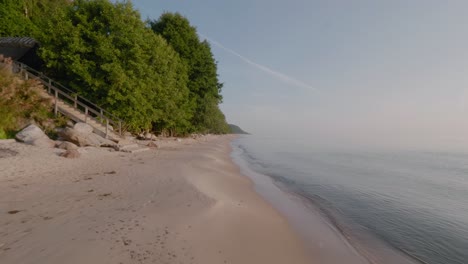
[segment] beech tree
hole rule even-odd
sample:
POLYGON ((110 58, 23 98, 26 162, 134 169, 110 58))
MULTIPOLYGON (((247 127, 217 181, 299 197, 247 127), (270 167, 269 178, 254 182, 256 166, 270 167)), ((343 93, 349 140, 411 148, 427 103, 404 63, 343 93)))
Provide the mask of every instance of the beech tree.
POLYGON ((165 38, 170 45, 177 51, 188 68, 188 87, 190 91, 190 95, 193 99, 195 103, 195 112, 191 122, 195 130, 204 132, 219 133, 227 133, 229 129, 224 116, 217 105, 222 102, 221 90, 223 85, 218 81, 217 68, 217 64, 213 56, 209 43, 206 41, 200 41, 195 27, 191 26, 189 20, 177 13, 164 13, 157 21, 148 21, 151 29, 165 38))
POLYGON ((44 20, 48 19, 51 13, 55 12, 55 10, 62 8, 70 3, 70 0, 0 0, 0 36, 5 37, 22 37, 27 36, 34 37, 41 31, 40 26, 44 20))
POLYGON ((124 120, 127 129, 135 132, 149 130, 174 135, 195 132, 225 133, 229 131, 225 118, 218 105, 222 102, 221 91, 222 86, 217 77, 217 65, 208 42, 200 40, 195 29, 188 20, 179 14, 164 13, 158 21, 143 22, 138 12, 133 7, 130 1, 87 0, 0 0, 0 36, 32 36, 40 42, 39 55, 45 64, 42 70, 51 77, 124 120))
POLYGON ((130 130, 150 130, 155 123, 163 126, 160 130, 169 129, 176 131, 185 132, 189 129, 187 124, 192 115, 191 106, 188 99, 187 78, 186 66, 181 62, 177 53, 167 44, 165 40, 148 29, 142 21, 138 12, 134 10, 130 2, 114 3, 104 0, 87 1, 78 0, 49 19, 40 36, 41 54, 50 73, 87 98, 124 119, 130 130))

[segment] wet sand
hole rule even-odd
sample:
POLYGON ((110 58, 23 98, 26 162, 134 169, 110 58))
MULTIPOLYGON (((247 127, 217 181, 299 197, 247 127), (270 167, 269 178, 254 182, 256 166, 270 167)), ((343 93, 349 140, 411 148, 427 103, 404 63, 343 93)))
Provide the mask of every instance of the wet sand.
POLYGON ((265 175, 261 174, 249 169, 248 165, 235 150, 233 156, 235 163, 239 165, 242 173, 252 179, 256 191, 269 202, 288 219, 288 221, 296 232, 301 237, 305 244, 306 249, 313 263, 336 264, 346 263, 347 264, 358 264, 379 263, 365 257, 349 243, 348 239, 325 217, 321 214, 320 210, 298 195, 291 192, 286 191, 286 188, 282 189, 275 184, 271 178, 265 175))
POLYGON ((55 150, 34 147, 12 142, 0 144, 0 148, 12 151, 0 158, 0 263, 51 263, 264 263, 323 263, 311 256, 305 243, 283 216, 255 192, 251 180, 241 175, 238 167, 230 160, 230 136, 217 137, 209 136, 198 140, 184 140, 180 142, 161 144, 161 148, 134 154, 113 152, 103 149, 87 148, 79 159, 66 159, 58 156, 55 150))
POLYGON ((307 251, 314 263, 335 264, 345 263, 350 264, 409 264, 422 263, 386 243, 365 230, 353 228, 350 224, 343 220, 341 215, 320 201, 320 197, 312 197, 289 185, 285 182, 277 181, 272 177, 259 173, 251 169, 247 160, 251 159, 250 154, 246 154, 243 146, 238 142, 243 142, 241 138, 233 141, 233 149, 232 156, 233 160, 240 168, 241 173, 248 176, 253 182, 256 191, 286 218, 296 232, 303 239, 307 251))

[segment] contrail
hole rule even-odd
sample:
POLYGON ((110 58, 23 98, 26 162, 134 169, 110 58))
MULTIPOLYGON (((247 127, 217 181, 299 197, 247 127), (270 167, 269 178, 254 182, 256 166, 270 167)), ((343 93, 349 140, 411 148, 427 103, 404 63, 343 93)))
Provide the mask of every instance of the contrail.
POLYGON ((226 47, 220 43, 209 38, 201 34, 199 35, 205 38, 210 42, 220 48, 236 56, 245 62, 271 75, 281 80, 286 83, 303 88, 314 90, 316 90, 317 89, 301 81, 280 72, 274 70, 266 66, 257 63, 236 52, 233 50, 226 47))

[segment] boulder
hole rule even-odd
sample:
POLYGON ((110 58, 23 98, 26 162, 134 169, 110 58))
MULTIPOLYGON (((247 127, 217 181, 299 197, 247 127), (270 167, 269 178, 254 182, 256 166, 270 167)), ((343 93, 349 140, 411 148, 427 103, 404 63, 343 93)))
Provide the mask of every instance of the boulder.
POLYGON ((55 147, 55 142, 47 137, 47 135, 37 126, 33 124, 31 124, 18 133, 16 134, 15 138, 19 141, 27 144, 36 146, 40 147, 44 147, 51 148, 55 147))
POLYGON ((144 139, 147 140, 156 140, 157 137, 153 134, 148 132, 144 134, 144 139))
POLYGON ((62 143, 58 145, 59 150, 60 149, 69 150, 74 150, 78 149, 78 146, 70 142, 62 142, 62 143))
POLYGON ((26 127, 18 133, 17 133, 15 137, 18 141, 23 142, 28 144, 32 144, 35 140, 42 138, 47 138, 46 134, 37 126, 33 124, 30 125, 26 127))
POLYGON ((93 134, 89 134, 87 137, 90 141, 95 142, 101 147, 112 147, 112 148, 116 146, 118 144, 108 139, 102 137, 96 134, 92 133, 93 134))
POLYGON ((73 143, 81 147, 88 146, 92 146, 97 147, 99 146, 99 142, 90 140, 88 137, 91 134, 82 133, 74 129, 68 127, 64 129, 58 134, 66 141, 68 141, 73 143))
POLYGON ((93 133, 93 127, 87 124, 82 122, 78 122, 73 126, 73 130, 74 129, 80 133, 85 134, 85 135, 93 133))
POLYGON ((81 154, 80 153, 77 149, 71 149, 73 150, 68 150, 65 152, 59 155, 66 158, 79 158, 81 154))
POLYGON ((95 147, 115 147, 116 143, 110 140, 104 138, 94 133, 90 133, 90 134, 80 132, 75 129, 67 128, 65 128, 59 135, 64 139, 77 145, 77 146, 84 147, 88 146, 95 147))
POLYGON ((151 141, 147 144, 147 147, 154 148, 158 148, 159 147, 155 142, 151 141))
POLYGON ((136 138, 139 140, 156 140, 157 138, 158 137, 153 134, 149 132, 144 132, 139 134, 138 134, 136 138))
POLYGON ((39 147, 53 148, 55 147, 55 143, 54 141, 50 139, 46 136, 47 137, 44 137, 36 139, 30 143, 29 144, 39 147))
POLYGON ((135 137, 139 140, 145 140, 146 138, 144 133, 141 133, 139 134, 135 137))

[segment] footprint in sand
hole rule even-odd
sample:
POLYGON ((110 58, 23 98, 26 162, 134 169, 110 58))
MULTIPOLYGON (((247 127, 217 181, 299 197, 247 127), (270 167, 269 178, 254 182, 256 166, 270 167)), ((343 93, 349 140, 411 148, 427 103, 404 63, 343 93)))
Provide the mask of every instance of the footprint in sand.
POLYGON ((106 197, 111 196, 112 193, 106 193, 98 195, 99 199, 100 200, 101 200, 106 197))

